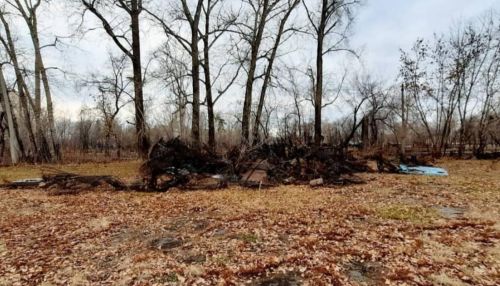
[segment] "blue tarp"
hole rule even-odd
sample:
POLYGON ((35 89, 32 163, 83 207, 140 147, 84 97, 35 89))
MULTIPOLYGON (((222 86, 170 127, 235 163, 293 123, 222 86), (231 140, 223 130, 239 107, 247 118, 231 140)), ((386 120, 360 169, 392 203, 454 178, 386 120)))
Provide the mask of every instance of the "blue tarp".
POLYGON ((400 173, 407 174, 421 175, 436 176, 448 176, 448 172, 445 169, 437 167, 419 166, 414 166, 400 165, 399 168, 400 169, 400 173))

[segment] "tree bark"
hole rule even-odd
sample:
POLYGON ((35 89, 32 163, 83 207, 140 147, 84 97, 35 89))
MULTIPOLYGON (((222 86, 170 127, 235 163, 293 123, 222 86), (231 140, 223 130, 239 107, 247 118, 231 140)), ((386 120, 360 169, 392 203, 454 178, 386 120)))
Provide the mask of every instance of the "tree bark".
POLYGON ((406 105, 405 91, 404 84, 402 84, 401 87, 401 121, 402 119, 401 131, 400 154, 403 158, 405 155, 405 151, 407 132, 407 119, 406 112, 407 114, 406 105))
POLYGON ((268 87, 271 81, 272 72, 278 48, 281 42, 284 31, 285 26, 290 15, 293 10, 298 4, 301 1, 294 1, 286 12, 282 19, 281 19, 274 45, 270 56, 266 70, 264 81, 262 86, 258 105, 253 128, 253 137, 254 143, 258 143, 259 139, 259 130, 261 123, 261 118, 265 100, 266 95, 268 87))
POLYGON ((33 130, 33 128, 31 120, 31 116, 29 111, 28 98, 32 99, 31 98, 23 76, 22 76, 18 60, 14 43, 10 30, 10 28, 2 13, 0 13, 0 19, 3 23, 6 37, 6 41, 0 37, 0 39, 5 48, 8 53, 14 68, 18 89, 19 101, 20 101, 21 109, 24 118, 23 119, 24 124, 27 131, 33 153, 37 153, 37 145, 33 130))
POLYGON ((211 150, 214 151, 216 150, 215 125, 214 105, 213 101, 212 86, 212 82, 210 68, 210 44, 209 40, 210 26, 210 20, 211 0, 207 0, 207 10, 205 20, 205 35, 203 36, 204 50, 204 59, 203 64, 205 79, 205 88, 207 105, 208 121, 208 144, 211 150))
POLYGON ((198 31, 197 25, 194 27, 192 27, 191 48, 192 56, 191 55, 192 63, 192 87, 193 91, 192 108, 192 124, 191 129, 193 144, 195 148, 199 148, 201 146, 200 135, 200 67, 198 43, 198 31))
POLYGON ((140 35, 140 29, 139 16, 142 8, 140 6, 137 0, 131 0, 131 12, 130 14, 131 18, 132 40, 132 58, 134 85, 135 118, 137 143, 137 148, 141 158, 146 158, 149 150, 149 140, 146 131, 146 126, 144 110, 143 87, 141 56, 140 35))
POLYGON ((9 133, 9 143, 10 147, 11 163, 14 165, 18 163, 21 155, 21 152, 15 127, 14 119, 11 107, 5 80, 3 73, 3 68, 0 64, 0 91, 2 95, 2 101, 6 116, 8 125, 9 133))
POLYGON ((255 15, 256 19, 256 32, 255 30, 250 44, 251 46, 251 52, 249 65, 248 70, 248 74, 246 84, 245 93, 242 116, 242 128, 241 132, 242 142, 245 145, 249 143, 251 110, 253 87, 255 80, 255 76, 256 70, 259 51, 270 7, 269 0, 264 0, 262 5, 263 9, 259 19, 259 15, 255 15))
MULTIPOLYGON (((51 95, 46 74, 41 55, 41 48, 38 36, 37 17, 36 13, 42 1, 38 0, 35 2, 24 2, 26 6, 25 8, 20 0, 15 0, 15 5, 13 5, 19 12, 26 23, 29 30, 35 53, 34 83, 35 87, 35 97, 33 106, 35 121, 35 135, 38 141, 37 144, 39 148, 37 152, 38 160, 50 162, 53 159, 55 143, 51 140, 49 145, 43 132, 41 116, 41 85, 43 81, 47 98, 47 110, 49 114, 49 130, 54 130, 53 126, 53 115, 51 95)), ((29 94, 26 84, 24 87, 26 94, 29 94)))
POLYGON ((137 149, 138 153, 142 158, 146 158, 149 150, 149 139, 147 135, 144 108, 142 68, 141 63, 140 26, 139 16, 143 9, 141 0, 132 0, 128 1, 122 0, 118 0, 121 9, 125 10, 130 17, 130 24, 132 37, 131 42, 131 47, 125 47, 120 40, 120 36, 116 35, 113 28, 105 17, 97 10, 95 1, 80 0, 84 7, 98 18, 102 24, 105 31, 111 38, 118 48, 131 59, 133 67, 134 91, 135 121, 137 145, 137 149))
POLYGON ((316 77, 317 77, 315 90, 314 101, 314 119, 315 117, 314 126, 314 142, 316 146, 320 146, 323 138, 322 133, 322 109, 323 87, 323 36, 321 33, 318 38, 317 47, 316 70, 316 77))
POLYGON ((55 139, 55 125, 53 111, 53 105, 49 82, 41 53, 41 49, 38 31, 36 9, 31 8, 29 17, 26 21, 28 25, 35 53, 35 61, 36 69, 35 71, 38 75, 38 79, 36 79, 38 86, 38 98, 37 105, 39 118, 41 115, 41 83, 43 85, 46 101, 48 122, 49 140, 49 150, 52 158, 60 159, 60 154, 55 139))

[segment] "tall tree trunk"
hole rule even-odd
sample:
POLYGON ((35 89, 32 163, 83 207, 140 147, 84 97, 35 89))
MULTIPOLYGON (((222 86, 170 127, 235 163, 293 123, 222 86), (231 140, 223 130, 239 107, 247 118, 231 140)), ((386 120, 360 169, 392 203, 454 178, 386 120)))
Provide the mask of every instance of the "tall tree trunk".
POLYGON ((51 154, 49 145, 45 136, 41 117, 42 113, 41 104, 41 75, 40 71, 41 69, 41 65, 38 57, 35 57, 35 72, 34 70, 35 78, 35 91, 34 105, 33 110, 34 110, 35 126, 35 135, 37 139, 39 148, 38 152, 37 152, 39 156, 38 160, 45 162, 50 162, 53 158, 51 154))
POLYGON ((199 39, 199 25, 203 4, 203 0, 198 0, 194 16, 190 13, 189 7, 186 0, 181 0, 184 13, 190 26, 191 32, 190 50, 191 56, 192 87, 193 96, 192 103, 192 114, 191 135, 194 147, 197 148, 201 148, 200 131, 200 64, 198 43, 199 39))
MULTIPOLYGON (((255 76, 256 70, 259 51, 262 40, 264 29, 269 11, 269 0, 264 0, 262 6, 263 4, 263 9, 259 19, 256 20, 256 27, 255 35, 253 35, 251 42, 251 52, 250 61, 248 69, 248 73, 245 90, 245 94, 243 107, 242 118, 242 131, 241 129, 242 143, 245 144, 249 144, 250 134, 250 124, 251 110, 253 87, 255 80, 255 76)), ((259 14, 254 16, 258 18, 259 14)))
POLYGON ((320 146, 323 139, 322 132, 322 110, 323 88, 323 53, 324 47, 325 31, 328 20, 328 0, 323 0, 321 8, 321 15, 320 20, 317 31, 317 39, 316 62, 316 77, 317 77, 315 89, 314 100, 314 142, 316 146, 320 146))
POLYGON ((370 144, 369 141, 370 134, 369 129, 369 121, 368 116, 364 116, 362 120, 361 129, 361 138, 362 146, 363 150, 367 150, 370 144))
POLYGON ((255 73, 256 65, 256 57, 253 56, 254 52, 254 48, 252 48, 252 57, 249 68, 245 91, 245 95, 243 107, 242 120, 242 141, 244 144, 248 144, 249 139, 250 117, 251 113, 252 93, 255 73))
POLYGON ((196 149, 201 146, 200 135, 200 63, 199 59, 198 38, 198 25, 192 27, 191 45, 192 73, 192 87, 193 91, 192 114, 192 121, 191 132, 193 143, 196 149))
POLYGON ((404 83, 401 86, 401 118, 402 122, 400 136, 401 136, 400 149, 400 156, 404 157, 405 155, 405 151, 407 135, 407 118, 406 114, 407 112, 406 107, 407 101, 406 103, 404 83))
POLYGON ((316 146, 320 146, 322 141, 322 109, 323 87, 323 36, 321 33, 318 38, 317 47, 316 70, 316 77, 317 77, 315 90, 314 101, 314 119, 315 117, 314 126, 314 142, 316 146))
POLYGON ((2 97, 3 108, 0 105, 0 109, 5 109, 9 132, 9 142, 11 159, 11 163, 14 165, 18 163, 21 155, 21 152, 18 139, 17 134, 15 127, 14 119, 11 107, 5 80, 3 73, 3 68, 0 64, 0 90, 2 97))
POLYGON ((179 119, 178 117, 179 123, 179 135, 181 139, 185 140, 186 138, 185 121, 185 109, 182 105, 178 105, 180 106, 178 113, 179 113, 179 119))
MULTIPOLYGON (((11 3, 19 12, 26 23, 29 30, 35 53, 34 84, 35 88, 34 95, 34 102, 32 102, 29 91, 24 80, 21 81, 25 93, 30 101, 29 102, 32 106, 34 112, 35 126, 35 135, 37 142, 37 161, 52 161, 55 145, 53 141, 54 137, 51 135, 51 144, 48 143, 43 131, 44 130, 41 117, 42 113, 41 104, 41 89, 42 79, 47 97, 47 107, 49 115, 49 129, 54 136, 54 125, 51 96, 45 69, 43 65, 41 53, 41 48, 38 36, 37 17, 36 13, 42 1, 30 2, 32 1, 24 1, 24 6, 20 0, 15 0, 15 5, 11 3)), ((11 54, 16 52, 11 44, 12 48, 11 54)))
POLYGON ((205 85, 207 101, 208 123, 208 144, 211 149, 214 150, 216 149, 215 126, 215 119, 214 108, 211 79, 208 54, 208 51, 205 51, 205 61, 204 65, 205 77, 205 85))
POLYGON ((40 56, 40 65, 41 69, 40 69, 42 81, 44 87, 44 91, 46 99, 47 117, 48 121, 49 137, 50 147, 52 155, 58 160, 61 159, 61 156, 58 144, 56 141, 55 123, 53 105, 52 97, 48 80, 45 67, 43 63, 43 60, 40 56))
POLYGON ((139 155, 143 158, 146 158, 149 150, 149 140, 146 131, 146 126, 144 110, 143 87, 140 41, 140 34, 139 15, 142 9, 139 6, 138 0, 131 0, 131 7, 132 5, 131 14, 132 44, 132 52, 133 56, 132 59, 133 69, 134 89, 135 99, 134 97, 135 109, 135 118, 137 142, 137 147, 139 155))
MULTIPOLYGON (((214 105, 213 100, 211 76, 210 67, 210 45, 209 41, 210 25, 210 12, 208 11, 206 12, 205 27, 205 35, 203 36, 204 50, 204 60, 203 64, 205 79, 205 88, 207 104, 208 120, 208 144, 211 150, 214 151, 216 150, 215 125, 214 105)), ((211 9, 211 0, 207 0, 207 10, 211 9)))
MULTIPOLYGON (((265 101, 265 97, 267 92, 267 89, 271 79, 272 68, 274 60, 274 58, 272 58, 270 61, 268 66, 266 70, 266 73, 263 84, 261 88, 261 91, 258 104, 254 123, 253 128, 253 138, 254 144, 256 144, 260 142, 259 130, 261 122, 262 113, 265 101)), ((271 57, 275 56, 275 51, 274 49, 272 53, 273 54, 271 57)))
POLYGON ((13 123, 14 125, 14 129, 16 137, 18 143, 16 144, 19 146, 20 154, 21 158, 25 159, 26 157, 26 153, 24 145, 20 135, 19 123, 10 99, 9 97, 9 102, 8 102, 12 116, 13 123))
POLYGON ((23 119, 24 124, 27 131, 33 153, 37 152, 37 146, 34 134, 31 120, 31 116, 29 111, 28 98, 32 99, 31 98, 27 87, 21 72, 18 60, 14 43, 10 30, 10 28, 2 13, 0 13, 0 19, 4 26, 5 33, 6 37, 6 41, 1 39, 4 46, 8 53, 15 71, 16 80, 18 88, 18 92, 21 110, 24 118, 23 119))
POLYGON ((131 40, 131 49, 123 45, 120 39, 123 36, 116 35, 111 24, 98 10, 99 1, 90 1, 80 0, 84 7, 99 19, 105 31, 111 38, 118 48, 131 59, 133 68, 134 92, 135 122, 136 132, 137 148, 139 155, 143 158, 147 157, 149 146, 149 139, 147 135, 144 107, 143 90, 143 84, 141 60, 140 29, 139 16, 143 9, 141 0, 118 0, 119 5, 130 17, 131 23, 130 23, 132 39, 131 40))
MULTIPOLYGON (((55 125, 53 111, 53 106, 51 93, 47 75, 43 60, 41 53, 41 49, 38 32, 37 19, 36 13, 34 10, 30 15, 29 28, 34 48, 35 54, 35 60, 39 76, 37 80, 42 82, 46 99, 47 113, 48 120, 49 142, 49 149, 52 157, 59 159, 59 153, 57 145, 55 141, 55 125)), ((39 81, 38 83, 38 90, 39 88, 38 100, 39 116, 41 116, 41 86, 39 81)))
POLYGON ((267 91, 269 85, 271 80, 272 72, 279 45, 280 45, 286 23, 293 9, 297 6, 300 1, 294 1, 281 20, 280 23, 275 41, 269 60, 265 75, 264 81, 262 86, 258 105, 253 128, 253 138, 254 142, 259 142, 259 130, 261 123, 261 118, 267 91))
POLYGON ((105 157, 110 157, 111 154, 110 151, 111 134, 110 133, 106 131, 105 138, 104 149, 105 157))

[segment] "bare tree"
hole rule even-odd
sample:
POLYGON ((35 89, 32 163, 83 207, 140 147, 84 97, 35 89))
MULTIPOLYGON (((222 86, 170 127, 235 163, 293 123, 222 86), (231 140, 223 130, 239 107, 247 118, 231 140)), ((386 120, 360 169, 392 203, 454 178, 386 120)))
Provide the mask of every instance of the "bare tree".
POLYGON ((429 143, 433 153, 438 156, 444 154, 449 146, 458 145, 458 155, 463 155, 468 144, 471 148, 476 141, 480 149, 484 149, 487 132, 488 121, 491 108, 492 97, 497 93, 496 82, 497 74, 496 70, 498 47, 497 25, 492 19, 479 24, 471 22, 457 28, 449 35, 436 36, 430 44, 423 40, 417 40, 410 52, 402 52, 401 61, 401 74, 403 82, 405 104, 408 114, 412 113, 417 121, 410 125, 414 132, 429 143), (458 122, 458 130, 453 126, 458 122), (476 108, 481 107, 478 115, 476 108))
POLYGON ((131 60, 133 69, 134 89, 135 122, 137 142, 137 148, 141 157, 146 157, 149 149, 150 144, 146 129, 146 121, 144 111, 143 86, 143 82, 141 58, 140 29, 140 24, 139 17, 143 9, 142 0, 80 0, 85 8, 84 13, 88 11, 98 18, 107 34, 121 51, 131 60), (127 27, 117 27, 111 23, 113 16, 106 17, 104 14, 106 11, 110 12, 116 8, 125 13, 129 19, 129 23, 127 27))
POLYGON ((398 133, 400 137, 400 156, 404 157, 406 152, 406 147, 408 134, 407 130, 408 126, 409 110, 409 105, 407 96, 406 96, 404 84, 401 84, 400 97, 401 125, 398 133))
POLYGON ((280 6, 282 2, 281 0, 246 0, 242 1, 249 7, 248 13, 240 24, 239 22, 235 32, 239 34, 241 38, 248 46, 248 50, 243 51, 242 61, 246 63, 245 69, 247 73, 247 77, 245 87, 245 95, 243 105, 241 124, 241 139, 243 144, 248 144, 250 137, 251 111, 253 96, 253 90, 255 82, 260 76, 257 73, 257 66, 258 60, 262 58, 262 53, 261 46, 263 42, 265 29, 266 27, 276 14, 275 13, 280 6))
POLYGON ((500 26, 495 26, 495 22, 491 19, 487 23, 487 28, 485 32, 491 39, 489 44, 487 61, 485 64, 485 69, 482 71, 481 78, 484 88, 484 95, 482 101, 477 129, 478 145, 475 151, 476 154, 484 154, 487 143, 488 130, 494 125, 495 121, 498 121, 494 114, 495 105, 495 96, 500 93, 500 26))
POLYGON ((368 148, 377 145, 380 140, 381 132, 380 128, 385 122, 389 115, 387 111, 388 101, 388 93, 382 88, 382 83, 372 79, 368 74, 357 78, 357 87, 358 93, 362 94, 364 98, 367 97, 365 110, 366 116, 363 118, 366 130, 365 138, 362 139, 363 148, 368 148))
POLYGON ((104 148, 106 156, 110 156, 111 140, 113 136, 119 149, 120 143, 119 137, 116 131, 116 119, 121 109, 130 102, 130 99, 133 99, 133 95, 129 92, 130 87, 133 83, 126 75, 128 63, 126 54, 118 57, 109 54, 109 62, 111 70, 108 74, 102 75, 96 74, 92 74, 89 80, 84 81, 83 85, 90 87, 94 87, 96 90, 93 96, 96 103, 96 110, 102 119, 104 126, 104 148))
POLYGON ((314 112, 315 116, 314 135, 314 141, 316 145, 320 145, 322 140, 322 115, 324 90, 323 81, 324 73, 323 60, 324 56, 330 53, 341 51, 350 51, 343 46, 348 36, 347 32, 352 22, 354 15, 353 9, 360 3, 356 0, 319 0, 318 9, 314 10, 310 9, 307 1, 303 2, 306 10, 306 14, 312 29, 311 34, 316 41, 316 62, 315 73, 316 77, 314 89, 314 112))
POLYGON ((211 56, 211 51, 214 46, 223 36, 236 21, 238 15, 231 13, 225 14, 221 7, 225 4, 224 0, 206 0, 203 8, 204 22, 204 29, 201 29, 200 36, 203 42, 203 54, 202 65, 204 72, 204 80, 206 101, 208 116, 208 145, 214 151, 216 147, 215 126, 216 116, 214 110, 214 105, 229 89, 238 77, 241 65, 239 65, 229 82, 221 86, 217 90, 217 94, 214 96, 213 88, 222 75, 231 61, 229 57, 222 66, 217 70, 215 75, 212 75, 211 56), (212 19, 214 12, 218 12, 215 23, 212 27, 212 19))
POLYGON ((190 8, 186 0, 180 0, 180 6, 175 13, 175 18, 179 20, 188 22, 190 34, 189 37, 183 37, 180 32, 175 31, 171 28, 172 24, 168 22, 166 18, 148 10, 148 14, 152 16, 161 26, 167 36, 175 39, 190 56, 191 60, 191 66, 190 66, 192 81, 192 119, 191 130, 193 143, 196 147, 200 147, 201 142, 200 135, 200 65, 201 67, 200 54, 198 44, 200 37, 199 29, 203 6, 203 0, 197 0, 196 5, 193 11, 190 8))
POLYGON ((78 144, 82 152, 88 152, 91 146, 91 130, 95 122, 92 118, 93 118, 92 114, 92 110, 85 107, 83 107, 80 112, 79 120, 77 123, 76 129, 78 137, 78 144))
POLYGON ((4 47, 9 57, 11 63, 14 69, 18 91, 19 99, 23 116, 24 116, 23 120, 33 152, 37 154, 37 157, 42 154, 39 154, 31 120, 30 110, 28 102, 33 106, 32 99, 30 93, 23 76, 22 73, 17 55, 17 53, 10 29, 10 27, 6 19, 4 10, 0 10, 0 20, 4 26, 5 37, 0 33, 0 41, 4 47))
POLYGON ((267 66, 265 72, 264 79, 262 85, 254 123, 253 128, 253 138, 254 142, 258 142, 260 122, 265 99, 268 88, 271 83, 271 79, 274 65, 276 59, 279 46, 283 43, 283 38, 287 36, 286 32, 294 30, 292 29, 285 29, 288 20, 291 14, 301 1, 299 0, 289 0, 285 7, 281 8, 283 15, 279 21, 278 30, 275 37, 274 43, 269 56, 267 59, 267 66))
MULTIPOLYGON (((432 108, 429 104, 429 99, 433 99, 437 100, 444 99, 446 94, 444 87, 438 90, 441 94, 432 96, 434 93, 430 86, 428 68, 427 64, 430 56, 429 45, 420 39, 415 42, 410 53, 402 52, 400 74, 403 81, 401 95, 401 106, 402 131, 403 135, 401 144, 406 146, 406 139, 408 132, 406 128, 410 127, 409 122, 411 112, 415 113, 415 116, 422 125, 425 132, 424 136, 431 141, 432 152, 439 153, 442 145, 438 144, 436 137, 436 130, 433 126, 432 108)), ((456 101, 452 100, 446 111, 453 110, 456 105, 456 101)), ((416 125, 414 121, 412 130, 416 131, 416 125)), ((449 120, 450 125, 452 117, 442 119, 449 120)), ((441 128, 448 129, 448 123, 441 128)), ((446 140, 447 135, 443 137, 443 145, 446 140)), ((442 105, 442 111, 444 112, 444 105, 442 105)), ((404 155, 404 149, 400 154, 404 155)), ((440 52, 437 48, 435 52, 440 52)), ((446 74, 441 74, 438 77, 446 74)), ((445 97, 449 99, 452 97, 445 97)), ((435 56, 440 57, 440 55, 435 56)))
POLYGON ((305 126, 302 103, 306 101, 304 93, 305 88, 299 83, 301 82, 299 79, 297 69, 292 67, 285 67, 285 74, 282 75, 277 82, 279 89, 285 92, 293 98, 293 104, 292 108, 293 110, 289 115, 296 118, 296 124, 295 128, 297 132, 297 136, 300 141, 306 144, 308 140, 306 137, 304 130, 304 124, 305 126))
POLYGON ((487 58, 489 43, 492 40, 491 35, 483 33, 471 24, 462 29, 458 29, 455 35, 450 39, 451 45, 452 59, 454 63, 454 67, 451 73, 451 77, 455 84, 457 95, 457 104, 460 124, 459 133, 459 142, 458 155, 462 156, 465 150, 465 142, 468 131, 466 127, 470 122, 468 121, 472 102, 475 98, 475 90, 484 64, 487 58))
POLYGON ((191 77, 189 73, 189 66, 188 61, 184 58, 185 54, 177 55, 173 52, 174 46, 171 44, 165 44, 153 54, 159 63, 158 70, 153 73, 153 77, 161 82, 161 84, 167 88, 174 97, 167 100, 167 104, 174 107, 173 115, 177 116, 177 120, 171 118, 172 122, 177 122, 177 127, 172 127, 173 130, 178 129, 176 136, 180 136, 183 140, 187 139, 187 133, 186 122, 188 118, 187 107, 190 102, 189 98, 191 97, 190 89, 191 83, 191 77))
POLYGON ((3 73, 3 65, 0 65, 0 91, 1 95, 0 110, 0 114, 5 114, 6 119, 8 124, 9 136, 9 141, 11 160, 11 164, 17 164, 22 156, 15 125, 14 121, 14 117, 9 97, 5 79, 3 73))
MULTIPOLYGON (((59 147, 56 141, 55 126, 53 106, 52 95, 47 73, 47 69, 44 64, 42 53, 42 48, 53 46, 57 43, 57 38, 54 44, 45 45, 41 46, 38 29, 38 10, 42 2, 41 0, 33 1, 7 0, 5 1, 16 10, 17 10, 24 20, 29 30, 31 40, 33 45, 35 57, 34 72, 35 76, 34 105, 34 112, 36 127, 35 129, 40 142, 37 144, 41 145, 43 157, 50 160, 50 157, 60 158, 60 154, 59 147), (51 155, 47 154, 48 152, 43 151, 46 138, 41 134, 42 130, 41 115, 42 110, 41 105, 41 88, 42 84, 46 101, 46 105, 48 118, 49 142, 49 147, 51 155)), ((15 52, 11 50, 11 54, 15 52)))
POLYGON ((370 98, 374 97, 377 92, 376 89, 376 85, 368 78, 362 78, 356 77, 352 84, 354 93, 347 96, 348 100, 344 103, 352 107, 352 111, 350 116, 346 117, 342 123, 344 127, 344 133, 340 142, 339 147, 347 149, 356 134, 358 130, 362 125, 365 120, 367 114, 365 106, 367 102, 369 102, 370 98))

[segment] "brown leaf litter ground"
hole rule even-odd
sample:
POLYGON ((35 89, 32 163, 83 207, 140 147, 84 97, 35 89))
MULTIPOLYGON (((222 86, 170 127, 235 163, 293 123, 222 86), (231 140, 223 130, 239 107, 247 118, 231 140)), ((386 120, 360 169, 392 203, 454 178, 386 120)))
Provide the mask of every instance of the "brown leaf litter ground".
MULTIPOLYGON (((260 191, 235 188, 217 191, 150 193, 117 192, 98 190, 73 195, 53 196, 38 190, 0 190, 0 285, 381 285, 498 285, 500 278, 500 161, 446 161, 441 164, 449 170, 450 177, 435 177, 377 174, 365 174, 368 184, 328 189, 313 189, 303 186, 286 186, 260 191)), ((83 166, 70 168, 97 173, 113 170, 113 174, 128 178, 138 164, 122 162, 107 167, 83 166)), ((11 179, 38 173, 27 166, 16 169, 0 168, 0 177, 11 179)))

